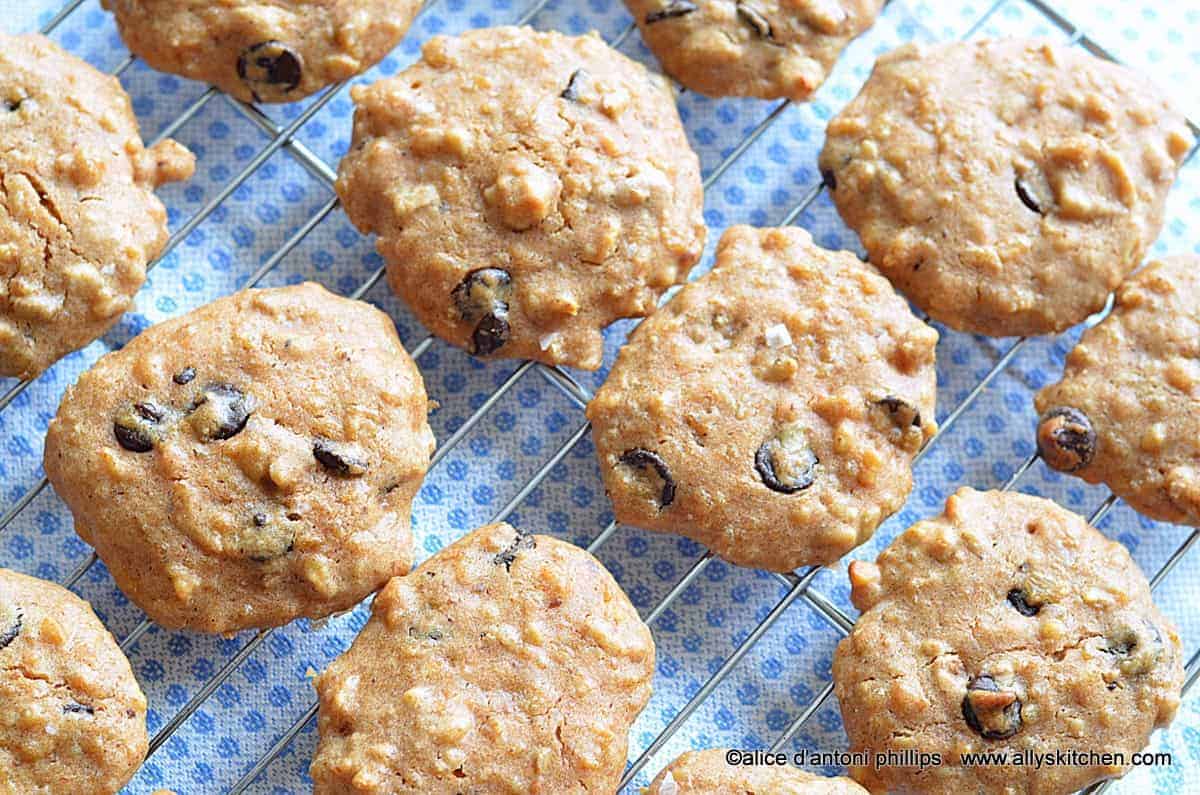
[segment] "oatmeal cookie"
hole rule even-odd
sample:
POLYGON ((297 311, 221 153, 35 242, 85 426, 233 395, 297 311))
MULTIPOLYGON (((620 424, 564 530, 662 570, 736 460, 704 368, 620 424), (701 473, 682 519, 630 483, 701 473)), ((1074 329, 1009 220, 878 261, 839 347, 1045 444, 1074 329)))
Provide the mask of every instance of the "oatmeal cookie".
POLYGON ((873 24, 884 0, 625 0, 646 43, 666 71, 688 88, 710 96, 748 96, 768 99, 785 97, 799 102, 807 99, 819 88, 846 45, 873 24))
POLYGON ((223 0, 217 3, 200 0, 101 0, 101 5, 112 12, 128 49, 155 69, 206 82, 243 101, 276 103, 297 101, 333 83, 351 78, 373 66, 400 42, 421 6, 420 0, 223 0))
POLYGON ((19 795, 113 795, 128 782, 141 763, 147 750, 146 701, 123 652, 87 603, 61 586, 0 568, 0 793, 19 795))
POLYGON ((712 272, 685 286, 663 309, 639 326, 622 349, 608 378, 587 408, 604 482, 619 522, 689 536, 733 563, 778 571, 833 562, 869 537, 878 525, 901 506, 912 486, 911 461, 935 429, 935 331, 917 319, 876 270, 849 253, 821 249, 799 228, 759 229, 735 225, 722 236, 712 272))
POLYGON ((737 766, 726 763, 726 749, 709 749, 701 751, 685 753, 676 759, 656 777, 644 795, 770 795, 867 795, 867 791, 850 779, 842 777, 832 778, 820 776, 789 766, 737 766))
POLYGON ((613 793, 625 766, 628 729, 649 698, 655 658, 653 639, 624 593, 598 561, 579 548, 553 538, 524 534, 503 523, 477 529, 427 560, 410 575, 393 579, 375 598, 370 619, 351 647, 318 678, 320 739, 311 769, 315 793, 455 795, 459 793, 613 793))
POLYGON ((1121 284, 1111 314, 1084 334, 1067 358, 1063 380, 1040 391, 1034 401, 1041 416, 1036 439, 1043 458, 1052 468, 1075 474, 1091 483, 1104 483, 1137 510, 1155 519, 1200 526, 1200 255, 1175 256, 1148 265, 1121 284))
POLYGON ((682 280, 702 253, 705 234, 698 160, 689 147, 668 84, 591 35, 579 37, 508 27, 470 31, 456 38, 436 36, 425 45, 421 60, 393 79, 353 89, 356 108, 352 149, 340 165, 337 191, 351 219, 361 231, 376 233, 391 285, 432 333, 479 356, 518 357, 594 370, 601 364, 604 328, 618 318, 647 316, 665 289, 682 280))
POLYGON ((1128 758, 1146 745, 1153 729, 1168 724, 1178 708, 1184 673, 1180 640, 1172 624, 1155 608, 1146 579, 1123 546, 1104 537, 1081 518, 1045 499, 1009 492, 979 492, 963 488, 949 498, 942 516, 915 524, 895 540, 873 564, 856 561, 849 567, 853 604, 863 612, 850 635, 839 644, 832 664, 835 688, 852 751, 899 754, 912 749, 941 756, 942 766, 907 766, 852 769, 853 776, 872 790, 902 793, 1071 793, 1103 778, 1122 775, 1124 768, 1084 759, 1082 764, 1034 765, 1032 754, 1122 753, 1128 758), (962 766, 959 754, 990 751, 1027 754, 1024 765, 962 766))
POLYGON ((301 616, 317 618, 348 608, 412 565, 410 509, 435 443, 426 419, 428 404, 422 379, 386 315, 366 304, 335 296, 312 283, 292 287, 244 291, 148 329, 123 348, 102 358, 67 391, 46 436, 44 470, 74 515, 76 530, 98 553, 123 591, 155 621, 166 626, 221 633, 283 624, 301 616))
POLYGON ((128 97, 115 78, 101 73, 40 35, 8 36, 0 33, 0 376, 34 377, 65 355, 88 344, 108 330, 128 308, 145 279, 147 263, 157 255, 168 238, 166 210, 152 192, 162 184, 191 177, 195 164, 190 152, 170 139, 145 149, 128 97))
POLYGON ((859 235, 871 259, 897 287, 934 318, 956 329, 997 336, 1059 332, 1102 308, 1109 293, 1135 268, 1161 228, 1166 195, 1193 140, 1184 119, 1146 79, 1126 68, 1073 49, 1040 41, 994 40, 923 46, 907 45, 881 57, 861 92, 829 125, 819 165, 841 216, 859 235))

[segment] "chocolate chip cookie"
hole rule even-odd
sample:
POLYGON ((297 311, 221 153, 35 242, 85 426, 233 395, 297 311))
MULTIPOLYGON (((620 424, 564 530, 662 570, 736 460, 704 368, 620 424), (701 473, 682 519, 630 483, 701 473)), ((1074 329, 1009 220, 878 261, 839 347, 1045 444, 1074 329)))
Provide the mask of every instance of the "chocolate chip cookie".
POLYGON ((311 769, 315 793, 456 795, 466 793, 614 793, 625 764, 628 729, 649 698, 656 654, 651 635, 618 585, 595 558, 573 545, 549 537, 524 534, 503 523, 475 530, 427 560, 410 575, 393 579, 375 598, 370 619, 351 647, 318 678, 320 739, 311 769))
POLYGON ((115 78, 103 74, 40 35, 0 36, 0 376, 34 377, 63 356, 99 338, 132 304, 132 297, 143 284, 148 261, 155 257, 167 240, 166 211, 152 191, 162 184, 190 177, 195 161, 186 149, 170 139, 146 150, 128 96, 115 78))
POLYGON ((726 763, 726 749, 709 749, 701 751, 684 753, 676 759, 656 777, 644 795, 770 795, 866 795, 867 791, 850 779, 842 777, 830 778, 819 776, 791 766, 731 765, 726 763))
POLYGON ((881 57, 861 92, 829 125, 819 165, 841 216, 859 235, 871 259, 906 295, 937 320, 959 330, 999 336, 1056 332, 1078 323, 1104 306, 1107 296, 1139 262, 1161 227, 1166 195, 1193 140, 1183 118, 1146 79, 1126 68, 1073 49, 1040 41, 994 40, 923 46, 907 45, 881 57))
POLYGON ((883 0, 624 0, 641 31, 643 39, 667 71, 688 88, 710 96, 742 96, 806 100, 820 87, 847 43, 871 26, 883 5, 883 0))
POLYGON ((420 0, 222 0, 219 4, 189 0, 101 0, 102 7, 114 13, 120 33, 130 51, 154 68, 212 84, 242 101, 276 103, 297 101, 333 83, 351 78, 373 66, 400 42, 420 7, 420 0))
POLYGON ((1200 526, 1200 325, 1200 257, 1186 254, 1151 263, 1127 279, 1118 289, 1112 313, 1084 334, 1067 358, 1063 380, 1041 390, 1034 400, 1041 417, 1037 435, 1038 447, 1048 466, 1077 475, 1090 483, 1104 483, 1137 510, 1155 519, 1200 526))
POLYGON ((911 463, 916 452, 935 431, 935 330, 918 320, 875 269, 849 253, 821 249, 799 228, 758 229, 735 225, 721 237, 713 271, 685 287, 658 313, 642 323, 622 349, 608 379, 587 408, 604 482, 619 522, 689 536, 732 563, 777 571, 833 562, 869 537, 878 525, 901 506, 912 486, 911 463))
POLYGON ((353 89, 356 108, 352 149, 340 165, 337 191, 351 219, 363 233, 376 233, 391 285, 432 332, 478 356, 517 357, 590 369, 599 368, 602 356, 602 329, 618 318, 648 315, 665 289, 682 280, 701 254, 705 236, 698 159, 688 146, 668 83, 591 36, 574 37, 504 26, 429 40, 419 61, 394 79, 353 89))
POLYGON ((113 795, 128 782, 141 763, 147 750, 146 700, 122 651, 88 604, 61 586, 0 568, 0 792, 27 795, 113 795))
POLYGON ((119 351, 103 357, 67 391, 46 436, 44 470, 74 515, 76 530, 98 553, 123 591, 154 620, 166 626, 221 633, 283 624, 299 616, 318 618, 348 608, 412 565, 410 509, 435 443, 426 419, 428 404, 422 379, 386 315, 366 304, 335 296, 312 283, 292 287, 244 291, 148 329, 119 351))
POLYGON ((1124 753, 1126 759, 1146 745, 1152 729, 1169 724, 1179 704, 1183 675, 1181 644, 1173 626, 1153 605, 1147 581, 1123 546, 1108 539, 1076 515, 1047 500, 1020 494, 962 489, 948 499, 943 515, 910 527, 880 555, 876 564, 856 561, 850 565, 851 599, 863 615, 835 652, 833 677, 851 750, 902 754, 907 748, 940 755, 942 766, 904 766, 852 769, 853 776, 874 791, 937 793, 987 792, 1068 794, 1102 778, 1121 775, 1126 768, 1076 756, 1074 762, 1036 766, 1032 754, 1124 753), (1025 764, 967 766, 959 754, 989 751, 1027 754, 1025 764))

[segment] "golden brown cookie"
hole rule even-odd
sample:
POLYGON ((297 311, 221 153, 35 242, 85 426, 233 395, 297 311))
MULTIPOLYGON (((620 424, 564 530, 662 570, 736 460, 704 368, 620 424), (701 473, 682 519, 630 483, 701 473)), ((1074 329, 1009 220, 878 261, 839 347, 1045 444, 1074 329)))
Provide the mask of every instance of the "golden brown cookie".
POLYGON ((676 759, 656 777, 643 795, 866 795, 867 791, 850 779, 842 777, 830 778, 819 776, 791 766, 753 766, 731 765, 726 762, 726 749, 709 749, 701 751, 685 753, 676 759))
POLYGON ((900 793, 1070 793, 1102 778, 1121 775, 1125 769, 1077 755, 1123 752, 1127 759, 1145 746, 1153 729, 1170 723, 1179 705, 1183 675, 1181 643, 1173 626, 1154 606, 1146 579, 1123 546, 1104 537, 1080 517, 1044 499, 1008 492, 979 492, 963 488, 949 498, 943 515, 911 526, 880 555, 876 564, 855 561, 850 568, 853 604, 864 613, 834 655, 833 676, 851 751, 897 754, 913 749, 940 756, 942 765, 855 768, 850 772, 870 789, 900 793), (989 751, 1043 755, 1076 754, 1067 761, 1001 765, 964 766, 959 754, 989 751))
POLYGON ((147 749, 146 700, 122 651, 88 604, 61 586, 0 568, 0 793, 15 795, 113 795, 128 782, 142 762, 147 749))
POLYGON ((1103 307, 1108 294, 1136 267, 1161 228, 1165 198, 1192 140, 1184 120, 1153 85, 1133 71, 1074 49, 1040 41, 986 40, 928 46, 906 45, 880 58, 862 91, 829 125, 819 164, 841 216, 859 235, 871 259, 897 287, 934 318, 956 329, 998 336, 1055 332, 1076 324, 1103 307))
POLYGON ((503 523, 479 528, 427 560, 410 575, 393 579, 374 599, 371 618, 349 649, 318 678, 320 738, 311 770, 316 795, 335 793, 449 795, 461 793, 614 793, 625 764, 628 729, 649 698, 656 651, 649 631, 615 581, 595 558, 573 545, 545 536, 526 535, 503 523))
POLYGON ((1120 285, 1111 314, 1084 334, 1067 358, 1063 380, 1042 389, 1034 399, 1039 413, 1038 446, 1044 460, 1053 468, 1077 475, 1090 483, 1104 483, 1137 510, 1155 519, 1200 526, 1200 257, 1185 254, 1149 264, 1120 285))
POLYGON ((223 633, 282 624, 301 616, 317 618, 348 608, 412 565, 410 507, 434 447, 423 381, 386 315, 364 303, 338 297, 311 283, 293 287, 244 291, 148 329, 123 348, 102 358, 66 393, 46 436, 45 467, 49 480, 74 514, 77 533, 95 548, 123 591, 160 625, 223 633))
POLYGON ((806 100, 820 87, 847 43, 871 26, 883 5, 883 0, 624 0, 641 31, 644 40, 666 71, 687 87, 710 96, 744 96, 806 100))
POLYGON ((293 102, 369 69, 401 41, 422 3, 417 0, 224 0, 216 3, 191 0, 102 0, 101 5, 114 13, 120 33, 129 49, 153 68, 213 84, 230 95, 247 102, 293 102))
POLYGON ((437 36, 424 45, 422 59, 395 78, 353 90, 356 109, 352 149, 340 165, 337 191, 352 221, 362 232, 378 234, 378 249, 388 264, 389 283, 434 334, 479 356, 517 357, 596 370, 602 361, 602 330, 617 318, 647 316, 664 290, 683 279, 702 252, 705 235, 698 159, 690 149, 667 82, 607 46, 595 35, 576 37, 505 27, 472 31, 455 38, 437 36))
POLYGON ((0 33, 0 376, 34 377, 65 355, 88 344, 109 329, 132 304, 132 298, 145 280, 147 263, 157 255, 167 239, 166 211, 152 191, 162 184, 191 177, 195 159, 184 147, 169 139, 145 150, 128 97, 115 78, 101 73, 40 35, 8 36, 0 33))
POLYGON ((684 287, 664 308, 637 328, 621 351, 608 378, 587 409, 604 481, 618 522, 687 535, 733 563, 778 571, 832 562, 871 536, 877 526, 901 506, 912 486, 911 461, 935 429, 935 331, 917 319, 876 270, 849 253, 821 249, 799 228, 758 229, 735 225, 722 236, 712 272, 684 287))

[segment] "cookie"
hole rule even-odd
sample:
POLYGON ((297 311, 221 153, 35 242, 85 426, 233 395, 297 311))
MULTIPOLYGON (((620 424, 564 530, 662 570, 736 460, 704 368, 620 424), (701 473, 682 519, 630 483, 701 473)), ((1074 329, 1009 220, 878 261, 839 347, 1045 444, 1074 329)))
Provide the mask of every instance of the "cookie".
POLYGON ((676 759, 656 777, 643 795, 728 795, 733 792, 742 795, 866 795, 867 791, 850 779, 842 777, 830 778, 819 776, 791 766, 731 765, 726 762, 726 749, 708 749, 685 753, 676 759))
POLYGON ((1066 794, 1126 770, 1089 755, 1124 753, 1126 760, 1146 745, 1153 729, 1168 724, 1179 706, 1183 675, 1181 643, 1173 626, 1154 606, 1146 579, 1123 546, 1104 537, 1081 518, 1045 499, 1008 492, 979 492, 964 488, 950 497, 941 516, 915 524, 896 539, 873 564, 856 561, 850 565, 851 600, 864 613, 834 653, 834 685, 852 752, 886 754, 900 765, 852 768, 852 775, 874 791, 934 793, 988 792, 1066 794), (1010 764, 966 765, 959 755, 980 752, 1008 753, 1010 764), (941 764, 918 768, 914 752, 940 756, 941 764))
POLYGON ((121 350, 103 357, 67 391, 46 436, 44 464, 48 479, 73 512, 77 533, 96 550, 124 592, 159 625, 220 633, 284 624, 298 617, 318 618, 349 608, 412 565, 410 508, 434 447, 424 383, 386 315, 364 303, 338 297, 311 283, 292 287, 244 291, 148 329, 121 350))
POLYGON ((702 253, 705 234, 698 160, 689 147, 668 84, 591 35, 574 37, 504 26, 429 40, 419 61, 397 77, 352 90, 356 108, 352 148, 340 165, 337 191, 351 220, 363 233, 376 233, 391 286, 434 334, 479 356, 516 357, 595 370, 601 364, 604 328, 618 318, 647 316, 665 289, 682 280, 702 253))
POLYGON ((776 571, 832 562, 871 536, 877 526, 902 505, 912 486, 911 461, 935 429, 935 331, 917 319, 876 270, 850 253, 821 249, 799 228, 758 229, 735 225, 721 237, 712 272, 683 287, 666 306, 635 329, 587 411, 605 485, 620 523, 687 535, 733 563, 776 571))
POLYGON ((206 82, 243 101, 274 103, 295 102, 329 85, 353 77, 379 62, 400 42, 420 8, 420 0, 224 0, 218 3, 199 3, 192 0, 101 0, 102 7, 114 13, 121 36, 129 50, 155 69, 206 82))
POLYGON ((655 658, 653 639, 623 591, 595 558, 573 545, 549 537, 524 534, 504 523, 478 529, 434 555, 408 576, 392 579, 374 600, 371 617, 350 648, 317 678, 320 736, 311 770, 315 793, 456 795, 460 793, 614 793, 625 765, 628 729, 649 698, 655 658))
POLYGON ((129 98, 115 78, 101 73, 40 35, 8 36, 0 33, 0 375, 30 378, 105 333, 132 304, 134 295, 144 282, 148 262, 158 254, 168 238, 166 210, 152 192, 162 184, 191 177, 195 159, 185 148, 170 139, 145 149, 129 98))
POLYGON ((1078 475, 1089 483, 1104 483, 1137 510, 1154 519, 1200 526, 1200 415, 1195 408, 1200 397, 1200 256, 1186 254, 1151 263, 1127 279, 1118 289, 1112 313, 1085 333, 1067 358, 1063 380, 1040 390, 1034 401, 1041 416, 1036 440, 1043 459, 1052 468, 1078 475))
POLYGON ((59 585, 0 568, 0 792, 27 795, 113 795, 128 782, 142 762, 147 750, 146 712, 147 702, 122 651, 87 603, 59 585))
POLYGON ((1104 307, 1108 294, 1135 268, 1161 228, 1166 195, 1193 140, 1184 119, 1146 79, 1126 68, 1073 49, 1038 41, 993 40, 929 46, 906 45, 881 57, 859 95, 829 123, 819 165, 842 219, 859 234, 873 264, 929 315, 955 329, 996 336, 1041 334, 1062 331, 1104 307))
POLYGON ((820 87, 846 45, 873 24, 884 0, 661 0, 625 0, 647 45, 666 71, 688 88, 713 97, 738 96, 805 101, 820 87))

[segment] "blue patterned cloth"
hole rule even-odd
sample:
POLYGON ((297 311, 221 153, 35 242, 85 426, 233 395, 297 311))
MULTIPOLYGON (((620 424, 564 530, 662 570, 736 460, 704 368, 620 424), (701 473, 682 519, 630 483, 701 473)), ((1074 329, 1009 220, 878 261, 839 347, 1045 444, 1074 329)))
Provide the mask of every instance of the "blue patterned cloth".
MULTIPOLYGON (((233 291, 333 196, 329 186, 282 151, 274 153, 152 272, 132 311, 103 339, 57 364, 0 415, 0 514, 38 483, 43 435, 65 386, 98 357, 148 326, 233 291)), ((893 0, 874 27, 850 47, 814 102, 788 107, 708 191, 709 254, 725 226, 778 224, 819 180, 815 164, 827 119, 858 91, 876 56, 904 42, 1001 35, 1069 36, 1028 1, 893 0)), ((127 791, 144 794, 164 786, 186 794, 226 792, 312 704, 311 674, 345 649, 367 614, 361 609, 318 626, 302 621, 273 632, 143 767, 127 791)), ((501 510, 578 430, 584 421, 580 407, 532 367, 427 478, 413 509, 419 557, 424 557, 501 510)), ((794 601, 648 763, 634 783, 642 784, 678 753, 695 747, 769 747, 826 685, 839 632, 803 598, 794 601)), ((895 534, 919 517, 935 514, 956 487, 998 488, 1033 450, 1031 392, 1056 378, 1077 332, 1027 343, 920 463, 909 504, 852 557, 872 558, 895 534)), ((653 623, 659 658, 654 697, 631 732, 631 757, 637 757, 747 638, 787 591, 777 578, 715 561, 653 623)), ((1117 56, 1151 73, 1198 119, 1200 103, 1194 77, 1200 64, 1200 7, 1149 0, 1057 0, 1053 6, 1117 56)), ((162 191, 176 230, 220 193, 270 140, 221 96, 206 103, 175 135, 199 156, 195 179, 162 191)), ((160 730, 253 635, 225 639, 151 629, 129 650, 133 666, 150 700, 150 732, 160 730)), ((509 518, 515 525, 587 545, 612 519, 586 433, 556 464, 509 518)), ((267 286, 312 279, 350 293, 381 264, 370 240, 359 235, 340 211, 334 211, 264 279, 267 286)), ((47 489, 0 536, 0 564, 60 582, 88 557, 60 500, 47 489)), ((597 552, 645 615, 703 553, 689 540, 621 527, 597 552)), ((438 440, 446 440, 516 370, 516 363, 483 364, 437 341, 418 361, 431 395, 442 404, 431 420, 438 440)), ((774 109, 774 102, 707 99, 688 91, 679 96, 681 114, 707 174, 774 109)), ((1156 733, 1153 748, 1173 753, 1174 765, 1134 770, 1119 786, 1120 792, 1200 792, 1200 696, 1190 696, 1170 730, 1156 733)), ((366 80, 394 73, 412 61, 429 35, 515 21, 533 0, 434 0, 402 44, 366 80)), ((939 416, 944 420, 1012 343, 944 331, 939 348, 939 416)), ((134 64, 122 77, 148 139, 200 98, 205 87, 134 64)), ((54 38, 101 69, 114 70, 128 57, 111 21, 95 0, 88 0, 54 32, 54 38)), ((1153 523, 1120 505, 1103 520, 1102 531, 1126 544, 1146 571, 1153 573, 1190 534, 1187 528, 1153 523)), ((532 17, 534 26, 580 34, 594 28, 611 41, 631 21, 620 0, 554 0, 532 17)), ((1185 168, 1171 196, 1164 230, 1153 254, 1200 250, 1200 157, 1185 168)), ((1163 583, 1156 598, 1181 629, 1188 657, 1200 646, 1200 553, 1192 553, 1163 583)), ((300 129, 299 141, 334 166, 349 142, 352 104, 344 90, 300 129)), ((305 792, 316 732, 311 722, 249 789, 258 793, 305 792)), ((76 586, 120 640, 144 619, 97 563, 76 586)), ((1016 486, 1087 515, 1105 499, 1107 491, 1049 471, 1038 462, 1016 486)), ((832 698, 795 734, 790 749, 842 750, 847 742, 832 698)), ((796 220, 824 246, 861 250, 823 194, 796 220)), ((0 26, 12 32, 38 29, 66 0, 0 0, 0 26)), ((382 284, 366 296, 389 311, 410 348, 426 333, 382 284)), ((844 566, 818 575, 814 589, 851 614, 844 566)), ((653 63, 635 30, 621 45, 627 55, 653 63)), ((281 126, 290 123, 308 104, 267 110, 281 126)), ((608 332, 608 363, 631 325, 623 322, 608 332)), ((591 391, 603 381, 604 371, 575 375, 591 391)))

